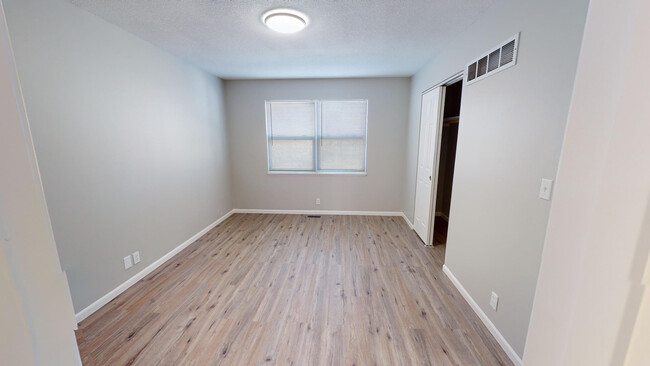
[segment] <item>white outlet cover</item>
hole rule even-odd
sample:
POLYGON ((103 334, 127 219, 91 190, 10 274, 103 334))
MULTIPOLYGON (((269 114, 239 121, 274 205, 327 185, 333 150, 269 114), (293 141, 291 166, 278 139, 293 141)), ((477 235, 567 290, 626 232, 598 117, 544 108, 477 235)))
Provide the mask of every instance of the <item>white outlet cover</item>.
POLYGON ((550 200, 551 198, 552 189, 553 185, 553 180, 547 179, 542 179, 539 195, 540 198, 546 200, 550 200))
POLYGON ((320 198, 317 198, 316 200, 316 204, 319 205, 321 204, 321 202, 320 198))
POLYGON ((124 257, 124 265, 125 269, 128 269, 132 267, 133 266, 132 259, 131 255, 124 257))
POLYGON ((490 305, 494 311, 497 311, 498 305, 499 296, 494 292, 492 292, 491 296, 490 305))
POLYGON ((137 251, 132 254, 133 258, 133 262, 134 264, 138 264, 140 261, 140 255, 139 251, 137 251))

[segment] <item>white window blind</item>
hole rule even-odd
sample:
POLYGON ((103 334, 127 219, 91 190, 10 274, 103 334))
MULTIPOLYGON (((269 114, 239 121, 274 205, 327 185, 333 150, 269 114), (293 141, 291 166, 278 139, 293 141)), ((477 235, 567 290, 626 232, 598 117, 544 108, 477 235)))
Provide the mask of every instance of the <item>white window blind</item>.
POLYGON ((267 127, 269 163, 269 171, 311 171, 315 169, 314 158, 315 151, 316 115, 316 102, 306 101, 308 102, 272 102, 267 104, 267 127))
POLYGON ((368 106, 366 100, 350 100, 346 101, 272 101, 266 103, 268 158, 269 172, 356 173, 366 172, 367 116, 368 106))
POLYGON ((318 164, 319 170, 330 171, 365 171, 366 122, 367 106, 366 101, 322 101, 321 105, 319 142, 318 147, 318 164))

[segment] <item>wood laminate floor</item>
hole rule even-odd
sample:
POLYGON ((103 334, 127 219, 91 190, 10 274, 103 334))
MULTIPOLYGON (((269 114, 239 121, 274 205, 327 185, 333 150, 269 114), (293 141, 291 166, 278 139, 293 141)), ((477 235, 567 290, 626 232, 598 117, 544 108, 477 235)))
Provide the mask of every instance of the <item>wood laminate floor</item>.
POLYGON ((506 355, 443 272, 444 245, 426 249, 401 217, 335 216, 310 218, 300 215, 235 214, 81 323, 77 337, 84 365, 299 365, 356 365, 511 365, 506 355))

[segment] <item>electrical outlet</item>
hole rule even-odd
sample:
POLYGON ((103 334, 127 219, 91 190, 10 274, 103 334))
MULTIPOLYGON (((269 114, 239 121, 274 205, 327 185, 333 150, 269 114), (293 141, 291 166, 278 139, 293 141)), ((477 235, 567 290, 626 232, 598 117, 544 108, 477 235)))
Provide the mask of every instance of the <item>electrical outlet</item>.
POLYGON ((141 259, 140 260, 140 255, 139 251, 137 251, 132 254, 133 258, 133 262, 134 264, 138 264, 139 263, 141 259))
POLYGON ((549 200, 551 199, 551 195, 553 183, 553 180, 547 179, 542 179, 539 195, 540 198, 545 200, 549 200))
POLYGON ((125 269, 128 269, 132 267, 133 266, 132 259, 131 255, 124 257, 124 265, 125 269))
POLYGON ((316 201, 316 205, 320 205, 321 203, 321 202, 320 198, 317 198, 316 201))
POLYGON ((498 296, 495 292, 492 292, 491 296, 490 305, 494 311, 497 311, 499 297, 498 296))

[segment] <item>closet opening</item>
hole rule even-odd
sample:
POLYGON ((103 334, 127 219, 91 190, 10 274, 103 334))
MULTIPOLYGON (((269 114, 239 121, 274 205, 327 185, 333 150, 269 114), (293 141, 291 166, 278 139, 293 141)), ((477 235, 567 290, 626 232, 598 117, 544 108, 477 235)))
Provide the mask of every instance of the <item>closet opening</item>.
POLYGON ((463 82, 463 73, 461 72, 446 81, 423 92, 421 101, 420 124, 420 135, 418 149, 417 173, 413 228, 425 246, 429 246, 446 243, 450 212, 457 143, 460 121, 460 116, 463 82))
POLYGON ((449 221, 454 173, 460 118, 460 112, 463 82, 462 79, 445 86, 443 109, 442 128, 440 139, 439 162, 438 166, 436 190, 437 190, 434 208, 435 212, 433 226, 434 230, 433 237, 433 245, 446 244, 449 221))

